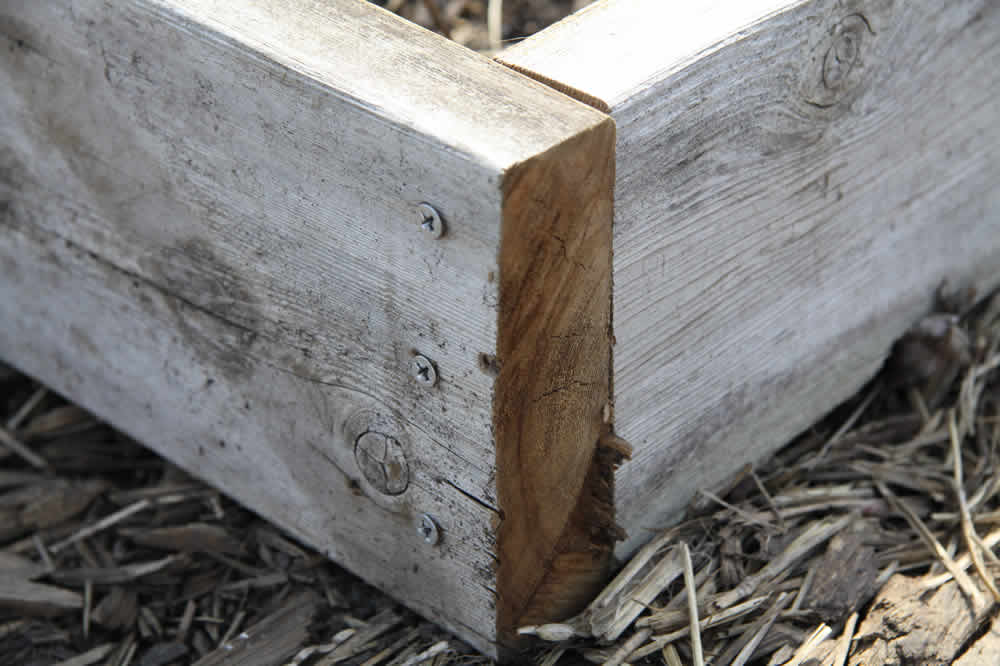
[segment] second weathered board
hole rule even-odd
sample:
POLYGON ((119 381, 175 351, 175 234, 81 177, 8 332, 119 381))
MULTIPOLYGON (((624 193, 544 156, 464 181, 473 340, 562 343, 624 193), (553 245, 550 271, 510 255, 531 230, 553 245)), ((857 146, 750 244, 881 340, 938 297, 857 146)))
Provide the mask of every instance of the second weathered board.
POLYGON ((504 52, 500 61, 612 114, 618 128, 614 234, 614 394, 616 431, 636 448, 634 458, 617 476, 619 516, 630 535, 624 552, 644 541, 649 529, 676 517, 699 488, 711 489, 746 464, 772 451, 861 387, 881 365, 894 339, 931 307, 936 288, 947 278, 953 288, 974 285, 982 292, 1000 283, 1000 7, 993 1, 809 0, 716 0, 697 4, 654 0, 604 0, 504 52))

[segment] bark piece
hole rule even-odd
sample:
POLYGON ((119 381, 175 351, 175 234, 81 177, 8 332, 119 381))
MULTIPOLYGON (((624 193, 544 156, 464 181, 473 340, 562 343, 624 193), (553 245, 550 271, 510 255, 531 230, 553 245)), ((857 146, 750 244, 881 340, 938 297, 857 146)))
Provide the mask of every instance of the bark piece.
POLYGON ((954 662, 953 666, 978 666, 988 664, 1000 664, 1000 616, 996 616, 993 620, 989 631, 975 641, 971 647, 967 650, 954 662))
POLYGON ((921 664, 925 666, 951 664, 956 654, 981 625, 993 605, 985 600, 975 607, 953 580, 932 592, 925 592, 919 579, 895 574, 889 581, 877 597, 856 635, 856 648, 848 663, 853 666, 921 664))
POLYGON ((804 608, 816 611, 824 622, 835 624, 868 601, 875 592, 875 582, 879 572, 873 549, 864 544, 864 532, 848 531, 833 537, 818 567, 811 592, 804 608))
POLYGON ((182 643, 171 642, 156 644, 146 651, 138 662, 138 666, 165 666, 187 654, 188 650, 187 646, 182 643))

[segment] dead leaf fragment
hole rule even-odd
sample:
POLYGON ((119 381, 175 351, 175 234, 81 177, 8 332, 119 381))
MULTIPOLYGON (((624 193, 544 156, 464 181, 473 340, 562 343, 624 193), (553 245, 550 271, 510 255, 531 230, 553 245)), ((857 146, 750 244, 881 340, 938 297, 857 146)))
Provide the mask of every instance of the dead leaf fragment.
POLYGON ((864 533, 859 531, 846 531, 833 537, 816 570, 816 574, 811 591, 805 603, 805 608, 816 611, 824 622, 835 624, 868 601, 875 592, 875 582, 879 572, 873 548, 864 544, 864 533))
POLYGON ((91 427, 96 423, 96 419, 88 412, 79 406, 70 404, 51 409, 41 413, 35 417, 20 431, 21 435, 27 438, 56 435, 81 428, 91 427))
POLYGON ((118 533, 130 539, 138 545, 170 551, 185 552, 222 553, 232 555, 243 555, 245 550, 239 541, 235 538, 223 527, 204 523, 192 523, 184 525, 148 529, 142 528, 134 528, 120 529, 118 533))
POLYGON ((115 586, 110 591, 98 604, 92 613, 91 618, 94 622, 108 629, 119 629, 133 626, 136 620, 138 609, 138 603, 136 591, 129 587, 115 586))
POLYGON ((0 572, 0 611, 8 611, 16 615, 31 617, 50 617, 82 608, 82 597, 77 593, 54 586, 32 582, 6 572, 0 572))

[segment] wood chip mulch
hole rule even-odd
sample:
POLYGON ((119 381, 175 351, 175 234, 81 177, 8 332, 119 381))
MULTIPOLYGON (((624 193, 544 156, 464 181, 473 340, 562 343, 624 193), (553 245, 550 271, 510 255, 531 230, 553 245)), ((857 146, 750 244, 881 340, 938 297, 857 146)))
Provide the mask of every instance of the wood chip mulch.
POLYGON ((560 654, 573 649, 594 663, 850 665, 907 664, 1000 664, 1000 619, 997 614, 1000 520, 1000 293, 973 309, 960 306, 971 294, 961 299, 940 297, 940 310, 921 320, 896 344, 883 372, 859 395, 759 469, 743 471, 724 493, 703 492, 681 523, 663 531, 633 557, 616 578, 583 613, 563 623, 521 628, 523 633, 554 642, 545 663, 554 664, 560 654))
MULTIPOLYGON (((856 665, 1000 663, 997 575, 1000 563, 1000 300, 1000 293, 966 312, 936 312, 917 323, 896 345, 884 371, 857 396, 759 468, 743 470, 724 491, 701 493, 682 522, 655 534, 583 613, 562 623, 521 628, 533 645, 523 663, 856 665)), ((0 665, 178 665, 489 664, 461 642, 412 614, 272 526, 12 369, 0 364, 0 665)))
MULTIPOLYGON (((60 664, 65 666, 272 665, 452 663, 457 653, 473 654, 471 649, 408 612, 313 551, 99 421, 7 367, 0 364, 0 665, 25 666, 60 664)), ((479 656, 463 663, 489 663, 479 656)))

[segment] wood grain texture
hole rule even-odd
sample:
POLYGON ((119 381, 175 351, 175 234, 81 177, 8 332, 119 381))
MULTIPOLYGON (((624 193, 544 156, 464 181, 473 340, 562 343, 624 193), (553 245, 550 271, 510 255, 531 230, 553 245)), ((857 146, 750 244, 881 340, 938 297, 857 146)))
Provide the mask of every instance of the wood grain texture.
POLYGON ((497 468, 494 415, 496 376, 482 358, 497 357, 503 227, 507 224, 505 174, 577 136, 605 126, 606 116, 358 0, 139 0, 13 0, 0 9, 0 355, 207 480, 422 613, 449 627, 487 653, 496 653, 497 468), (437 241, 421 231, 415 208, 430 201, 447 221, 447 234, 437 241), (415 382, 410 369, 415 352, 432 359, 440 380, 432 389, 415 382), (433 548, 415 530, 424 512, 438 521, 443 539, 433 548), (358 452, 366 432, 385 447, 358 452))
POLYGON ((608 427, 602 416, 610 399, 611 234, 615 130, 611 120, 505 173, 498 348, 498 383, 495 401, 499 499, 504 518, 500 528, 499 575, 499 626, 508 641, 519 626, 567 618, 583 608, 603 584, 618 533, 614 520, 613 473, 618 459, 598 444, 608 427))
POLYGON ((930 307, 936 287, 947 277, 953 287, 975 285, 982 293, 1000 282, 1000 71, 1000 6, 987 0, 950 2, 883 0, 717 0, 701 3, 665 3, 658 0, 606 0, 505 51, 501 61, 602 103, 618 124, 614 251, 614 392, 616 432, 635 447, 634 459, 617 476, 619 518, 630 534, 623 554, 640 544, 650 529, 676 517, 697 488, 714 486, 739 467, 772 451, 854 392, 879 368, 893 340, 930 307))

